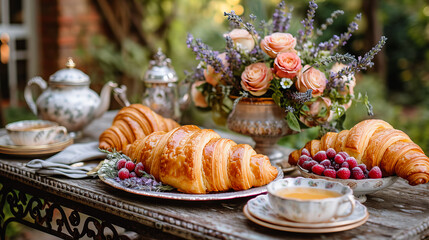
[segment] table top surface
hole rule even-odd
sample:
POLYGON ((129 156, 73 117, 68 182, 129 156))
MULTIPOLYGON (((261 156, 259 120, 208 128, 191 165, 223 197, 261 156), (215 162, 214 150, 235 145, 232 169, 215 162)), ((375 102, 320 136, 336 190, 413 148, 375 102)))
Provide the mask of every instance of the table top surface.
MULTIPOLYGON (((119 190, 107 185, 97 178, 81 179, 75 179, 48 177, 35 174, 33 170, 25 167, 26 159, 18 159, 11 156, 3 155, 0 158, 0 175, 21 182, 74 201, 78 204, 82 204, 117 215, 124 218, 146 225, 168 226, 170 233, 174 234, 178 231, 196 232, 203 236, 210 238, 231 239, 282 239, 286 237, 293 239, 390 239, 418 239, 429 236, 429 184, 414 186, 408 185, 405 180, 400 179, 390 187, 369 195, 367 200, 364 204, 368 209, 370 216, 367 222, 363 225, 354 229, 336 233, 315 234, 293 233, 274 230, 257 225, 246 218, 242 211, 244 206, 252 197, 248 197, 217 201, 181 201, 156 198, 137 195, 119 190)), ((85 130, 84 135, 80 142, 92 141, 96 140, 101 132, 110 126, 112 118, 117 112, 108 112, 103 117, 90 124, 85 130)), ((244 138, 244 142, 249 140, 244 138)))

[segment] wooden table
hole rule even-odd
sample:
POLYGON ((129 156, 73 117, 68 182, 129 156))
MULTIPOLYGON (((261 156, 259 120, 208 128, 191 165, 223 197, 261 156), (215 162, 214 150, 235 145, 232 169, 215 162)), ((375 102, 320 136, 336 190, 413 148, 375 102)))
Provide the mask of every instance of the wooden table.
MULTIPOLYGON (((10 222, 18 222, 66 239, 80 238, 84 236, 96 239, 105 239, 107 235, 115 239, 128 239, 134 233, 138 233, 142 239, 283 239, 419 239, 429 238, 429 184, 412 187, 402 180, 397 181, 394 185, 384 190, 368 196, 368 200, 364 203, 370 214, 369 220, 363 225, 357 228, 339 233, 317 234, 302 234, 272 230, 258 225, 248 220, 242 213, 243 207, 251 197, 220 201, 192 202, 168 200, 135 195, 115 189, 105 184, 98 179, 84 179, 78 180, 40 176, 24 166, 28 159, 18 159, 5 155, 0 157, 0 179, 1 187, 0 194, 2 211, 0 215, 1 222, 0 231, 3 240, 6 228, 10 222), (8 210, 12 213, 5 214, 8 210)), ((97 139, 102 130, 110 126, 110 122, 115 113, 111 112, 87 127, 82 142, 97 139)))

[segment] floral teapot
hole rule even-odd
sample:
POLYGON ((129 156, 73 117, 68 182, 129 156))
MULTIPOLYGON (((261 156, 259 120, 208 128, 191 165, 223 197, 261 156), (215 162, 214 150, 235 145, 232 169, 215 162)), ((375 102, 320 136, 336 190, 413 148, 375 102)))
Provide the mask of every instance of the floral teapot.
POLYGON ((79 70, 74 68, 75 64, 70 57, 66 64, 66 68, 58 71, 49 77, 49 85, 40 77, 35 77, 29 80, 24 92, 24 96, 27 103, 32 112, 40 118, 44 120, 48 120, 56 122, 65 127, 70 132, 72 137, 80 137, 82 129, 88 125, 91 121, 101 116, 109 108, 110 102, 110 94, 112 89, 117 87, 117 83, 109 82, 104 85, 99 96, 89 88, 90 81, 88 75, 79 70), (33 99, 32 85, 38 86, 43 91, 34 103, 33 99))

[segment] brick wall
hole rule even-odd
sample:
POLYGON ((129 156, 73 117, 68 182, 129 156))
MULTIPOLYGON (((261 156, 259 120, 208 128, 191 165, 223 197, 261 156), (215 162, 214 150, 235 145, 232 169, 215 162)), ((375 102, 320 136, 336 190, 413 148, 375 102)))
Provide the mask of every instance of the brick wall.
POLYGON ((46 79, 56 71, 64 67, 68 57, 73 57, 79 69, 86 71, 85 66, 79 65, 80 61, 76 53, 78 48, 86 48, 92 36, 96 34, 104 32, 102 20, 93 0, 39 0, 40 18, 40 24, 41 62, 41 75, 46 79))

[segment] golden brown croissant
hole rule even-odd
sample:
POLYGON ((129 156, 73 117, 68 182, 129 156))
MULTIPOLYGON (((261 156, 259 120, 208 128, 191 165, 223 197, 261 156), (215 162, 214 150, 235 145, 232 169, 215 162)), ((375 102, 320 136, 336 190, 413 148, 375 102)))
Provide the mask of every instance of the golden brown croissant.
MULTIPOLYGON (((304 147, 309 151, 312 156, 320 150, 326 150, 333 147, 338 152, 343 151, 356 158, 359 163, 363 163, 370 169, 375 166, 379 166, 385 176, 397 175, 407 180, 411 185, 423 184, 429 182, 429 159, 418 145, 412 142, 408 135, 401 131, 395 129, 385 121, 373 119, 374 120, 366 120, 359 123, 349 130, 344 130, 339 133, 330 132, 326 134, 319 140, 313 140, 307 143, 304 147)), ((296 165, 301 154, 302 148, 293 152, 289 156, 289 164, 296 165)))
POLYGON ((186 125, 174 129, 168 132, 155 132, 142 139, 136 140, 133 144, 129 145, 124 149, 124 153, 137 162, 142 162, 145 167, 145 171, 153 175, 157 180, 174 187, 183 192, 188 193, 202 194, 210 192, 226 191, 230 189, 239 190, 243 190, 259 186, 265 185, 275 179, 278 173, 276 168, 272 166, 267 156, 256 153, 250 145, 244 144, 237 144, 231 140, 220 137, 215 131, 208 129, 201 129, 194 125, 186 125))
POLYGON ((104 131, 99 138, 99 148, 108 150, 113 149, 120 151, 124 149, 128 145, 132 143, 137 139, 140 139, 156 131, 169 131, 179 126, 174 120, 162 117, 154 112, 149 108, 140 104, 133 104, 129 106, 122 108, 118 113, 114 119, 111 127, 104 131))

